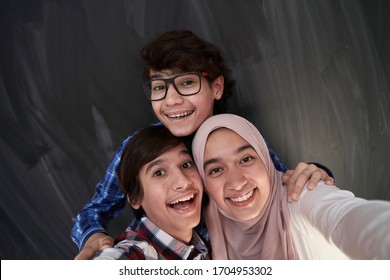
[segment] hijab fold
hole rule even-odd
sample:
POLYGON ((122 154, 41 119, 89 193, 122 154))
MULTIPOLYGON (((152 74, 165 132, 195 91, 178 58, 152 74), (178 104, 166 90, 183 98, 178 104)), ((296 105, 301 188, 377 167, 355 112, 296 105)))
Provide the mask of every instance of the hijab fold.
POLYGON ((271 188, 269 197, 264 207, 258 216, 246 221, 239 221, 234 219, 222 210, 218 208, 215 202, 211 198, 206 210, 206 221, 211 243, 213 259, 296 259, 297 257, 293 245, 287 199, 287 191, 282 182, 282 173, 276 170, 270 157, 268 148, 262 136, 254 125, 245 119, 236 115, 228 114, 222 114, 213 116, 208 119, 201 125, 196 134, 192 143, 192 149, 195 161, 207 191, 204 169, 204 152, 207 139, 211 132, 219 128, 226 128, 230 129, 238 134, 252 146, 263 161, 270 179, 270 184, 271 188))

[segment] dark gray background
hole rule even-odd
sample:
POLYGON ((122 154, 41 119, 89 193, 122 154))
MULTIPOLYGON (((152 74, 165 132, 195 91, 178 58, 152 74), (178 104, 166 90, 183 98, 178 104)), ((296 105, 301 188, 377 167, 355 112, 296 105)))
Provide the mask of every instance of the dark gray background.
MULTIPOLYGON (((130 132, 155 120, 151 110, 142 92, 138 54, 140 48, 159 33, 172 29, 189 29, 220 47, 233 71, 237 84, 237 94, 231 102, 231 112, 239 113, 254 122, 286 165, 293 168, 298 161, 315 161, 323 163, 333 171, 339 187, 352 190, 356 195, 372 199, 390 199, 390 190, 387 178, 390 168, 390 91, 390 0, 260 0, 256 1, 224 0, 217 1, 183 0, 114 0, 50 0, 33 1, 1 0, 0 5, 0 124, 0 185, 0 255, 1 259, 72 259, 78 251, 70 238, 72 219, 94 192, 94 186, 103 176, 106 168, 118 145, 130 132)), ((112 235, 125 227, 127 214, 111 225, 112 235)))

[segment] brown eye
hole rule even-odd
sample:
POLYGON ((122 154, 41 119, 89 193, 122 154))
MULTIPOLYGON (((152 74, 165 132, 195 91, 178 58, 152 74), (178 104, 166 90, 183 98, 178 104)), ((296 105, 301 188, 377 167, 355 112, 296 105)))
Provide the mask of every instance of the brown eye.
POLYGON ((247 163, 253 160, 254 158, 251 156, 248 156, 244 157, 241 161, 241 163, 247 163))
POLYGON ((217 174, 222 171, 222 168, 216 167, 218 168, 213 168, 209 171, 209 175, 216 174, 217 174))
POLYGON ((183 169, 187 169, 193 167, 193 162, 189 161, 190 162, 186 162, 182 165, 183 169))
POLYGON ((165 173, 166 172, 162 170, 158 170, 153 173, 153 177, 159 177, 164 175, 165 173))

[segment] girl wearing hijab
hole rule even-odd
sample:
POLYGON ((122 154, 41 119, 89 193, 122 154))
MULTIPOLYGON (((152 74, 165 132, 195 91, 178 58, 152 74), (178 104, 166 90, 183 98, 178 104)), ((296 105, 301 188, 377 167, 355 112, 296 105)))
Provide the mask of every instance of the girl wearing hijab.
POLYGON ((193 155, 210 200, 206 210, 206 219, 212 250, 212 259, 390 259, 390 202, 357 198, 349 191, 341 190, 335 186, 329 186, 320 182, 315 190, 311 191, 304 190, 298 202, 288 203, 286 197, 286 188, 282 186, 282 172, 276 171, 271 161, 266 143, 255 126, 243 118, 232 114, 222 114, 213 116, 204 122, 198 130, 192 143, 193 155))

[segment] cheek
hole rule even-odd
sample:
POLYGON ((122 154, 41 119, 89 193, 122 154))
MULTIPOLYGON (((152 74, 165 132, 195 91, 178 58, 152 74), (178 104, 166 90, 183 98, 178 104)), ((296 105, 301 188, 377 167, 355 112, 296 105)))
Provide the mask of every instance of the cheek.
POLYGON ((161 106, 158 104, 161 102, 157 102, 155 101, 150 104, 152 104, 152 108, 153 110, 156 114, 159 113, 159 110, 161 106))
POLYGON ((206 180, 207 187, 206 190, 209 196, 215 201, 217 201, 223 199, 223 189, 221 186, 214 183, 212 183, 206 180))
POLYGON ((259 180, 260 190, 262 194, 262 199, 264 203, 268 198, 271 191, 271 187, 269 178, 267 174, 268 173, 264 173, 262 178, 259 180))
POLYGON ((262 175, 260 179, 262 182, 265 188, 268 188, 269 191, 270 187, 270 179, 267 172, 264 170, 262 170, 261 175, 262 175))
POLYGON ((203 189, 203 185, 202 180, 198 172, 196 172, 189 177, 189 178, 191 181, 192 182, 197 185, 201 187, 201 189, 203 189))
POLYGON ((195 98, 192 101, 193 104, 197 104, 196 105, 201 114, 206 116, 208 117, 212 116, 213 112, 212 111, 214 103, 214 98, 212 97, 210 92, 208 92, 201 95, 196 95, 192 96, 195 98))

